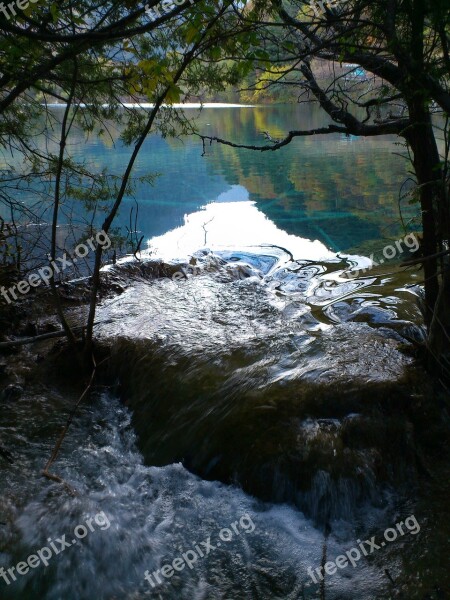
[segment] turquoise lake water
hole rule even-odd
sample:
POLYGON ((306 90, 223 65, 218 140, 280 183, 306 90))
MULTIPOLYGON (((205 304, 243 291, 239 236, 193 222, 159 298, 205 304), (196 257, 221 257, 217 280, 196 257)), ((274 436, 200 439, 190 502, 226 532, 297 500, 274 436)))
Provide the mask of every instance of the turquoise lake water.
MULTIPOLYGON (((154 184, 137 183, 133 198, 126 198, 116 223, 124 230, 130 223, 130 212, 133 207, 133 229, 136 206, 139 206, 137 229, 147 240, 183 225, 186 217, 212 203, 231 202, 250 202, 281 230, 300 237, 320 241, 333 251, 366 253, 404 235, 399 210, 399 191, 408 176, 408 162, 399 154, 403 151, 395 137, 359 138, 334 135, 296 138, 290 145, 275 152, 256 152, 215 144, 207 145, 204 157, 201 140, 195 136, 172 139, 153 134, 146 141, 134 169, 135 178, 158 173, 154 184)), ((195 108, 186 109, 186 114, 195 119, 201 133, 223 138, 239 143, 266 144, 265 131, 274 139, 283 138, 290 129, 305 129, 327 125, 328 121, 318 107, 305 105, 204 108, 202 112, 195 108)), ((111 127, 112 137, 92 135, 87 141, 81 133, 75 133, 69 145, 69 153, 93 171, 100 171, 106 167, 112 175, 121 176, 132 151, 119 140, 119 132, 111 127)), ((401 204, 404 222, 417 216, 418 210, 405 199, 401 204)), ((76 209, 80 222, 86 216, 76 209)))

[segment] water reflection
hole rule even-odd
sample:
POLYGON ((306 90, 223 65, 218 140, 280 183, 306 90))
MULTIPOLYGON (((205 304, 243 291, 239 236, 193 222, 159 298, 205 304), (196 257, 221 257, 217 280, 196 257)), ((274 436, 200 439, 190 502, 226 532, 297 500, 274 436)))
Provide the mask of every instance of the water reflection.
MULTIPOLYGON (((185 214, 197 211, 205 204, 213 202, 250 200, 281 229, 290 234, 313 240, 317 239, 334 251, 361 252, 366 244, 398 236, 400 229, 398 206, 398 188, 407 175, 405 160, 393 153, 398 150, 392 137, 381 137, 370 139, 347 138, 339 134, 296 139, 292 144, 277 152, 252 152, 214 144, 206 148, 206 155, 202 157, 202 146, 198 138, 164 139, 156 135, 148 137, 132 173, 136 177, 159 173, 154 186, 137 182, 134 196, 139 205, 138 227, 147 238, 160 235, 183 224, 185 214)), ((290 129, 318 127, 328 124, 321 111, 313 106, 288 106, 206 108, 201 112, 194 108, 185 111, 197 120, 200 132, 241 143, 266 144, 263 132, 267 131, 274 138, 283 137, 290 129)), ((74 132, 68 149, 72 157, 84 162, 91 170, 99 172, 106 167, 112 175, 121 176, 130 156, 130 149, 120 141, 120 129, 113 123, 109 123, 109 136, 93 135, 87 140, 82 132, 74 132)), ((129 224, 129 214, 136 201, 129 196, 125 200, 117 223, 124 228, 129 224)), ((67 202, 63 212, 90 221, 79 201, 67 202)), ((405 206, 404 217, 409 218, 416 214, 415 207, 405 206)), ((20 199, 31 204, 37 196, 23 193, 20 199)), ((38 136, 36 144, 44 150, 45 140, 38 136)), ((48 151, 57 151, 56 140, 48 145, 48 151)), ((10 158, 0 158, 0 164, 11 164, 10 158)), ((16 167, 20 169, 21 165, 18 159, 16 167)))
MULTIPOLYGON (((177 257, 185 257, 204 247, 216 250, 231 248, 269 246, 276 245, 287 249, 296 257, 312 260, 334 258, 334 254, 329 251, 324 244, 317 240, 313 241, 289 234, 279 228, 271 221, 250 201, 233 201, 233 189, 228 194, 221 196, 229 201, 208 204, 201 210, 184 216, 184 225, 176 228, 162 236, 155 237, 148 241, 148 245, 151 252, 168 260, 177 257)), ((238 199, 242 188, 237 190, 238 199)))

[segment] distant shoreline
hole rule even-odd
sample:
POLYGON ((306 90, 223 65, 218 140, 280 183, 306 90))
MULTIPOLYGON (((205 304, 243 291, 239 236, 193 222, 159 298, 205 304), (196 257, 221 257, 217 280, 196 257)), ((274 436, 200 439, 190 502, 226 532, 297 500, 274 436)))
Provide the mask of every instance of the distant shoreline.
MULTIPOLYGON (((170 105, 164 104, 161 107, 184 108, 190 109, 205 108, 254 108, 260 105, 239 104, 233 103, 178 103, 170 105)), ((121 105, 125 108, 153 108, 155 105, 151 103, 124 103, 121 105)), ((40 105, 52 108, 64 108, 68 105, 64 103, 49 103, 40 105)), ((84 103, 73 105, 82 108, 89 106, 84 103)), ((111 105, 103 103, 102 107, 107 108, 111 105)))

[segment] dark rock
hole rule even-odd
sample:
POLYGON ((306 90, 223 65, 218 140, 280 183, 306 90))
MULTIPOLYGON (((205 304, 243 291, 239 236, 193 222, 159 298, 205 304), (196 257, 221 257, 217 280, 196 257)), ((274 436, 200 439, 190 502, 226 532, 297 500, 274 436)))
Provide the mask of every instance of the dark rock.
MULTIPOLYGON (((5 460, 11 464, 13 464, 14 460, 13 462, 12 454, 7 450, 4 447, 0 446, 0 457, 4 458, 5 460)), ((4 524, 6 523, 1 523, 4 524)))
POLYGON ((42 329, 42 333, 49 333, 59 331, 60 327, 57 324, 49 322, 44 325, 42 329))
POLYGON ((22 396, 23 392, 23 388, 16 384, 10 384, 1 392, 0 397, 0 401, 11 401, 18 400, 22 396))
POLYGON ((25 326, 19 334, 25 337, 33 337, 38 335, 38 328, 36 324, 37 323, 33 323, 29 322, 25 326))

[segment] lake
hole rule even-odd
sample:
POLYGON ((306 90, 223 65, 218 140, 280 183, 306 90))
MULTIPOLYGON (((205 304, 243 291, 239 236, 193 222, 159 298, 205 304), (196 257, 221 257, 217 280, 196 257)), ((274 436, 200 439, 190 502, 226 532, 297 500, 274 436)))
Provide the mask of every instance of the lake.
MULTIPOLYGON (((333 252, 365 253, 384 246, 388 239, 397 239, 404 234, 399 208, 399 191, 407 176, 407 161, 400 154, 402 150, 395 137, 359 138, 332 133, 328 135, 297 138, 288 146, 274 152, 256 152, 217 144, 207 145, 204 157, 201 140, 194 136, 171 139, 152 134, 145 143, 136 163, 133 176, 137 177, 158 174, 154 184, 137 182, 133 197, 126 197, 116 222, 123 230, 130 225, 130 211, 133 210, 131 227, 133 230, 137 203, 139 207, 137 228, 146 239, 161 235, 184 224, 186 216, 203 209, 212 203, 250 202, 282 231, 307 239, 320 241, 333 252)), ((292 129, 309 129, 327 125, 329 121, 317 106, 296 105, 241 107, 185 108, 185 114, 196 120, 199 131, 206 135, 217 136, 234 142, 261 145, 268 144, 264 131, 274 139, 281 139, 292 129)), ((121 177, 132 150, 120 141, 118 129, 111 125, 110 135, 85 137, 81 132, 74 132, 69 148, 70 155, 97 173, 106 168, 113 175, 121 177)), ((402 215, 405 222, 418 216, 418 208, 401 201, 402 215)), ((233 209, 229 207, 228 220, 233 221, 233 209)), ((25 194, 25 202, 33 202, 29 194, 25 194)), ((82 221, 83 213, 76 209, 82 221)), ((38 138, 38 146, 45 143, 38 138)))

